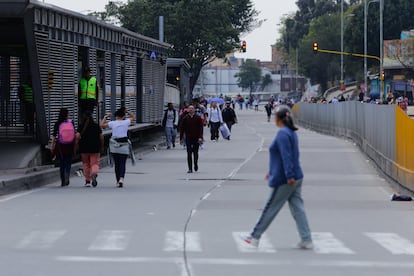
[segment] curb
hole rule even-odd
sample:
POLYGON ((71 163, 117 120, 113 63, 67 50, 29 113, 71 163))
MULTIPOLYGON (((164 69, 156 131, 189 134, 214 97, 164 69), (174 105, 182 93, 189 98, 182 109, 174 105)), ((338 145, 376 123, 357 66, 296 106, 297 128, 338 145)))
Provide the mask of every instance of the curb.
MULTIPOLYGON (((14 193, 18 192, 31 190, 45 186, 51 184, 60 180, 60 175, 59 168, 55 167, 40 171, 34 172, 29 173, 13 179, 1 181, 0 184, 0 196, 8 195, 14 193)), ((146 145, 142 147, 137 146, 134 150, 134 154, 141 156, 146 155, 154 151, 154 148, 159 148, 165 145, 165 142, 158 142, 153 145, 146 145)), ((82 168, 82 162, 72 163, 71 172, 71 177, 73 177, 78 170, 82 168)), ((100 162, 100 168, 108 167, 108 156, 102 156, 100 162)), ((142 159, 137 156, 137 160, 142 159)))

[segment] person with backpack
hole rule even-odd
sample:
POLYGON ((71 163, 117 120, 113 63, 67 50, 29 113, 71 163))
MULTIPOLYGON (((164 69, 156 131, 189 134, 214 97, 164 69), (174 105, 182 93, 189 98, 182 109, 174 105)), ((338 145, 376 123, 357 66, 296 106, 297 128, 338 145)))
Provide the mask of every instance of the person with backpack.
POLYGON ((115 114, 115 120, 108 122, 106 121, 113 116, 111 113, 106 114, 101 121, 100 126, 105 129, 109 128, 112 129, 112 136, 110 140, 110 151, 115 164, 114 163, 117 185, 118 188, 122 188, 124 184, 125 173, 126 169, 126 161, 128 157, 131 153, 130 143, 128 137, 128 130, 130 125, 134 122, 135 118, 134 114, 130 113, 127 108, 124 107, 117 110, 115 114), (127 114, 130 118, 125 118, 127 114))
POLYGON ((82 116, 82 120, 80 125, 76 134, 76 149, 78 149, 82 160, 85 179, 85 187, 89 187, 91 186, 96 187, 98 183, 97 180, 99 170, 100 160, 100 153, 103 152, 104 142, 104 137, 102 133, 102 130, 92 117, 92 114, 87 110, 82 116))
POLYGON ((74 153, 75 135, 75 127, 73 122, 69 117, 69 112, 67 108, 61 108, 60 110, 58 119, 54 126, 53 130, 52 139, 52 155, 55 155, 59 161, 61 184, 61 186, 68 186, 70 181, 70 176, 72 160, 72 157, 74 153))
POLYGON ((175 148, 175 143, 177 135, 177 131, 179 120, 179 116, 178 112, 174 107, 173 103, 168 103, 168 108, 164 111, 164 115, 162 123, 162 126, 165 130, 166 138, 167 150, 171 149, 171 147, 175 148))
POLYGON ((266 179, 271 189, 271 193, 269 198, 256 225, 250 235, 242 238, 244 242, 258 248, 260 239, 284 205, 288 201, 291 213, 296 223, 297 229, 301 239, 298 245, 299 249, 313 249, 312 234, 308 222, 302 195, 302 186, 304 175, 300 164, 299 155, 299 148, 298 137, 296 133, 297 129, 295 125, 292 117, 290 108, 286 106, 280 106, 275 113, 275 122, 278 128, 280 129, 269 148, 270 159, 269 170, 266 179))

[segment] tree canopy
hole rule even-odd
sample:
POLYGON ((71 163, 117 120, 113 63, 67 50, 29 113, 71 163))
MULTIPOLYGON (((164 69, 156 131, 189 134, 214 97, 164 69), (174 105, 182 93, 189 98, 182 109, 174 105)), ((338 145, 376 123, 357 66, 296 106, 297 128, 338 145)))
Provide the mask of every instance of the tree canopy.
POLYGON ((192 74, 192 89, 200 73, 201 68, 216 58, 221 58, 235 49, 240 47, 240 36, 252 30, 260 24, 257 12, 251 0, 131 0, 125 4, 114 2, 107 5, 107 10, 99 16, 105 20, 105 16, 115 16, 119 19, 122 26, 135 32, 158 39, 158 16, 165 16, 165 40, 172 45, 171 56, 186 58, 191 66, 192 74), (117 7, 115 10, 113 3, 117 7))
POLYGON ((238 78, 238 86, 245 89, 249 89, 249 90, 251 94, 262 81, 262 70, 257 61, 255 60, 248 59, 240 66, 240 70, 239 73, 235 74, 235 77, 238 78))
MULTIPOLYGON (((286 60, 294 65, 295 53, 291 49, 299 48, 299 69, 306 77, 310 77, 313 83, 319 83, 325 89, 330 82, 339 81, 340 77, 340 56, 331 55, 320 53, 315 56, 312 52, 312 43, 317 41, 322 49, 340 51, 340 25, 341 17, 340 10, 341 0, 297 0, 298 11, 287 16, 281 22, 282 26, 280 30, 281 35, 277 43, 278 49, 283 52, 286 60)), ((399 39, 401 31, 414 29, 414 6, 411 0, 394 0, 385 2, 384 13, 384 40, 399 39)), ((345 51, 353 53, 364 53, 364 0, 347 0, 344 5, 345 15, 345 26, 344 39, 345 51)), ((368 25, 368 54, 379 56, 379 3, 372 3, 369 8, 368 25)), ((345 79, 363 80, 363 59, 345 56, 345 79)), ((378 62, 374 60, 369 60, 369 66, 372 71, 378 72, 378 62)))

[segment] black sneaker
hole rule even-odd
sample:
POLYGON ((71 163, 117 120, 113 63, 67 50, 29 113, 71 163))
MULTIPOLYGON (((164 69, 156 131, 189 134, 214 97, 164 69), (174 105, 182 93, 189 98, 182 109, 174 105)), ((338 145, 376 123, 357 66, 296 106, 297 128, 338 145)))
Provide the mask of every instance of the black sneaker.
POLYGON ((172 146, 173 146, 174 149, 176 146, 174 142, 172 146))
POLYGON ((91 186, 91 185, 90 181, 86 181, 84 186, 87 188, 90 188, 91 186))
POLYGON ((97 175, 96 174, 92 174, 92 186, 95 187, 98 185, 97 179, 97 175))
POLYGON ((198 169, 198 164, 195 164, 194 167, 195 172, 199 172, 198 171, 199 167, 198 169))
POLYGON ((194 171, 190 170, 186 173, 190 174, 193 173, 193 172, 194 171))

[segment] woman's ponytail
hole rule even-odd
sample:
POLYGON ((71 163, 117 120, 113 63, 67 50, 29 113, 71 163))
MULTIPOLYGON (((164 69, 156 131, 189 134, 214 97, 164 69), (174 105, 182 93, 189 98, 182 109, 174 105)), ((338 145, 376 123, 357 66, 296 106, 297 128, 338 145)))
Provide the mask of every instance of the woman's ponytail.
POLYGON ((297 131, 298 129, 294 123, 290 108, 286 106, 281 106, 279 107, 278 107, 275 113, 276 117, 278 117, 281 122, 287 127, 293 131, 297 131))

